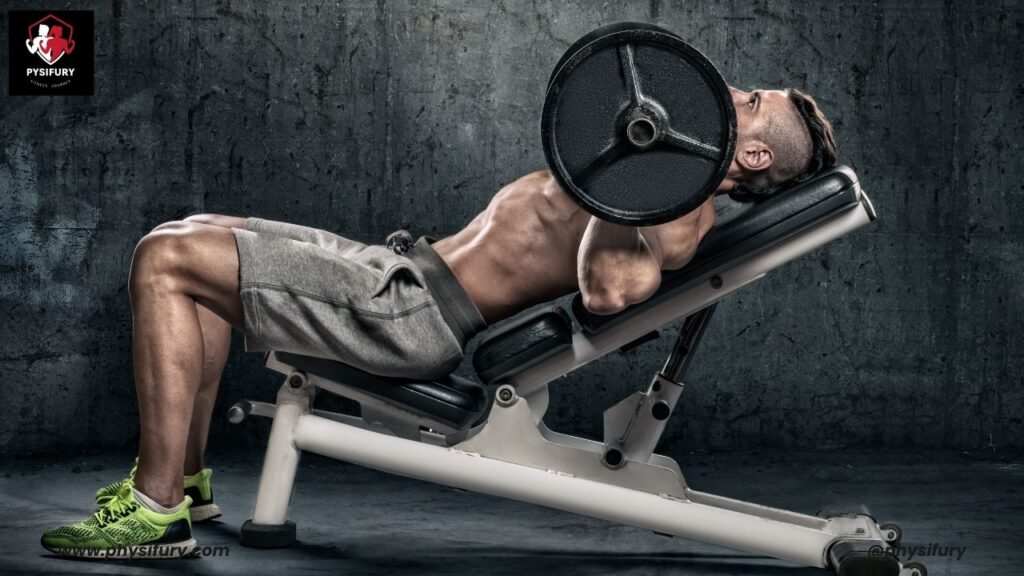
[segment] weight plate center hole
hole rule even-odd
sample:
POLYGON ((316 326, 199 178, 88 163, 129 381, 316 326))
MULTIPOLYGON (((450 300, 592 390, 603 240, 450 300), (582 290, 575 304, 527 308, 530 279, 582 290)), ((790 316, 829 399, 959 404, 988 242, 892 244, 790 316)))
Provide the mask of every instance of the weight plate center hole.
POLYGON ((642 148, 647 147, 654 143, 658 135, 657 127, 650 119, 644 118, 637 118, 628 123, 626 131, 627 137, 632 144, 642 148))

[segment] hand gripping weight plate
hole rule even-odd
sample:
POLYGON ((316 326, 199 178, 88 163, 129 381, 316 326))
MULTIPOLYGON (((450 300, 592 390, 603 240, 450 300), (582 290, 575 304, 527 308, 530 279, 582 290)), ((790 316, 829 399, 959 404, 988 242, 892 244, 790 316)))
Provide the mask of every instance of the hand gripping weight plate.
POLYGON ((705 56, 672 33, 651 24, 617 23, 594 30, 574 43, 560 60, 549 82, 542 117, 542 140, 547 162, 563 190, 594 216, 624 225, 647 226, 668 222, 695 209, 713 193, 726 174, 734 154, 736 131, 735 112, 727 85, 713 64, 705 56))

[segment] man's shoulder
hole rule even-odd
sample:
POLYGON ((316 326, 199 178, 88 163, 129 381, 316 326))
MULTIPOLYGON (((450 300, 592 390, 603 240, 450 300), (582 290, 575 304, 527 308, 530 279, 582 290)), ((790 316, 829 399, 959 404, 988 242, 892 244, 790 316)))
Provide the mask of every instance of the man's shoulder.
POLYGON ((527 193, 547 193, 560 192, 561 190, 558 186, 550 171, 546 170, 540 170, 522 175, 504 186, 499 190, 498 194, 511 195, 513 194, 517 196, 527 193))
POLYGON ((545 170, 539 170, 525 174, 516 179, 514 182, 518 182, 536 184, 541 184, 554 181, 553 174, 549 170, 543 169, 545 170))

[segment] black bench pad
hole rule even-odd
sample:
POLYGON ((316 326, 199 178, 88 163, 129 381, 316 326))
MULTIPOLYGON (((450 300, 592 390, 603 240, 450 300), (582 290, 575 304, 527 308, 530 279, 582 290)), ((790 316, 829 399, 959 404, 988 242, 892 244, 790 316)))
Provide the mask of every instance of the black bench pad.
POLYGON ((574 297, 572 304, 573 315, 587 333, 596 333, 607 329, 636 313, 650 308, 676 296, 691 286, 756 251, 775 242, 804 227, 860 203, 860 189, 856 174, 848 167, 838 166, 811 179, 757 202, 735 217, 714 227, 703 239, 693 260, 682 269, 663 273, 661 287, 651 298, 612 315, 597 315, 586 309, 579 294, 574 297))
POLYGON ((573 329, 571 320, 567 312, 557 305, 531 314, 496 331, 483 340, 474 354, 473 361, 474 368, 483 382, 489 384, 509 375, 534 365, 571 345, 573 329))
MULTIPOLYGON (((682 270, 664 273, 660 289, 649 299, 613 315, 596 315, 586 310, 578 293, 572 301, 573 314, 584 329, 592 333, 608 329, 629 316, 674 297, 691 286, 765 246, 769 245, 804 227, 861 202, 857 177, 850 168, 839 166, 796 186, 754 204, 739 215, 716 226, 703 240, 693 260, 682 270)), ((396 405, 443 420, 460 429, 468 427, 486 408, 487 396, 483 385, 452 375, 432 381, 380 377, 340 362, 282 352, 277 352, 278 359, 300 370, 344 384, 396 405)), ((473 358, 474 369, 484 383, 491 384, 534 365, 571 346, 573 330, 571 317, 561 307, 553 306, 531 314, 489 335, 478 347, 473 358)))
POLYGON ((315 375, 344 385, 410 411, 438 419, 457 429, 466 429, 486 408, 486 392, 483 386, 475 382, 453 375, 434 380, 407 379, 377 376, 341 362, 284 352, 275 352, 279 360, 308 375, 315 375))

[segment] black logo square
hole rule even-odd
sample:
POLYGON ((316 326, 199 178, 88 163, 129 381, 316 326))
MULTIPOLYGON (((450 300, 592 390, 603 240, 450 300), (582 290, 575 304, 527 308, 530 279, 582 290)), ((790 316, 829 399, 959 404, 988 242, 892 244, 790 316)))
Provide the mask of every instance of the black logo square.
POLYGON ((8 11, 9 32, 9 95, 92 95, 94 91, 94 20, 92 11, 8 11))

